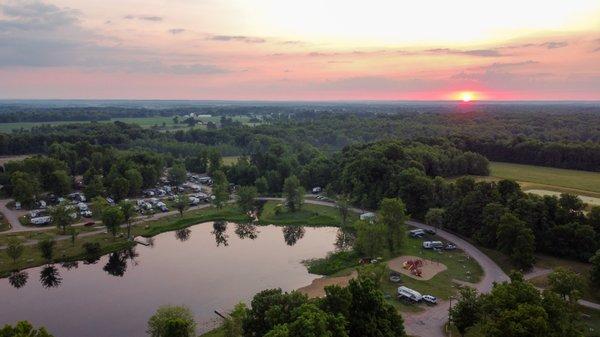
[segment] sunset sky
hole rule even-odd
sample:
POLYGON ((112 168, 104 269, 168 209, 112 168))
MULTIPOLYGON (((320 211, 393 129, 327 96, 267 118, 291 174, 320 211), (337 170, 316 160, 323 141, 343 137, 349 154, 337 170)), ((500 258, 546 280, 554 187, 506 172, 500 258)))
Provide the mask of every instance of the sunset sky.
POLYGON ((468 91, 474 99, 507 100, 534 99, 600 99, 600 0, 490 0, 416 1, 382 0, 361 1, 347 0, 124 0, 80 1, 70 0, 18 1, 0 0, 0 98, 210 99, 303 100, 396 100, 461 99, 468 91))

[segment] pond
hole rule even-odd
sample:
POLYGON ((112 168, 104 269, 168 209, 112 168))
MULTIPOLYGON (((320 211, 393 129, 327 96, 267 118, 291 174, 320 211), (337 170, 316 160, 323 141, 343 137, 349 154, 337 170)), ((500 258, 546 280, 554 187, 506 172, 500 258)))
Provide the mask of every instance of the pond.
POLYGON ((317 276, 308 273, 302 261, 307 259, 323 257, 335 248, 337 229, 328 227, 315 228, 292 226, 285 227, 213 222, 196 225, 188 229, 164 233, 148 240, 149 246, 139 244, 129 250, 78 263, 57 264, 29 269, 6 279, 0 279, 0 325, 12 324, 19 320, 28 320, 37 326, 44 326, 57 337, 121 337, 146 336, 146 322, 160 305, 186 305, 194 312, 201 333, 218 324, 214 310, 227 313, 237 302, 250 300, 255 293, 268 288, 281 288, 288 291, 310 284, 317 276))

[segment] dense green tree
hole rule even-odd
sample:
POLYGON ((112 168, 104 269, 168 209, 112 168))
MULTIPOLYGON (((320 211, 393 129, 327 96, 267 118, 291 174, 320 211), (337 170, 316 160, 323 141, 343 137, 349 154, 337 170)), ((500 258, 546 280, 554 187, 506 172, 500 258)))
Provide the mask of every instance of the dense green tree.
POLYGON ((183 217, 183 215, 184 211, 188 208, 189 204, 189 200, 188 199, 185 195, 181 194, 175 197, 174 205, 177 210, 178 210, 181 217, 183 217))
POLYGON ((357 252, 367 257, 378 257, 386 251, 388 241, 387 234, 387 228, 383 225, 377 222, 377 223, 372 224, 362 221, 358 221, 355 225, 357 231, 357 235, 354 247, 357 252))
POLYGON ((224 205, 229 199, 229 185, 225 175, 222 171, 217 171, 213 173, 213 184, 212 188, 214 199, 213 197, 213 202, 218 209, 221 209, 224 205))
POLYGON ((37 246, 43 258, 47 261, 52 261, 54 253, 54 251, 55 241, 51 239, 44 239, 38 241, 37 246))
POLYGON ((408 218, 405 206, 401 199, 395 198, 394 199, 387 198, 383 199, 378 213, 379 217, 378 221, 386 227, 387 231, 387 246, 391 254, 395 254, 399 252, 402 247, 403 241, 406 234, 406 227, 405 223, 408 218))
POLYGON ((128 225, 127 226, 127 238, 131 240, 131 229, 132 221, 134 217, 136 214, 135 206, 132 202, 127 200, 124 200, 119 203, 119 207, 123 216, 123 222, 128 225))
POLYGON ((115 201, 119 201, 125 198, 126 198, 130 191, 129 182, 130 181, 121 176, 119 176, 113 180, 110 187, 110 191, 111 195, 115 200, 115 201))
POLYGON ((476 290, 468 287, 460 288, 458 301, 450 310, 449 316, 450 321, 457 329, 462 336, 464 336, 467 330, 477 324, 481 320, 483 312, 481 300, 477 294, 476 290))
POLYGON ((257 178, 254 184, 257 189, 257 192, 261 195, 268 193, 269 189, 268 183, 266 178, 264 176, 260 176, 262 177, 257 178))
POLYGON ((17 261, 22 255, 24 250, 24 246, 23 245, 20 241, 15 238, 10 238, 6 246, 5 252, 13 261, 13 263, 17 261))
POLYGON ((430 208, 427 212, 425 216, 425 223, 430 226, 434 227, 436 231, 442 227, 444 221, 445 211, 444 209, 440 208, 430 208))
POLYGON ((252 186, 243 186, 238 189, 237 194, 238 200, 237 198, 237 203, 240 208, 245 212, 253 210, 255 206, 256 199, 258 195, 256 187, 252 186))
POLYGON ((184 183, 187 177, 187 172, 185 167, 182 163, 178 163, 174 165, 173 166, 169 171, 169 181, 173 184, 177 186, 178 186, 184 183))
POLYGON ((531 229, 524 223, 511 213, 504 214, 499 222, 497 235, 498 247, 501 251, 508 255, 513 263, 520 268, 526 270, 532 267, 535 260, 534 254, 535 244, 535 238, 531 229))
POLYGON ((360 280, 351 280, 348 287, 352 297, 352 302, 347 319, 348 325, 348 335, 351 337, 376 336, 387 337, 400 337, 405 335, 403 320, 396 308, 385 300, 382 293, 370 279, 364 279, 360 280))
POLYGON ((209 169, 209 173, 213 176, 215 172, 223 170, 222 169, 222 158, 220 153, 215 149, 211 149, 208 154, 209 169))
POLYGON ((595 287, 600 288, 600 248, 591 258, 589 261, 592 265, 590 271, 590 278, 592 283, 595 287))
POLYGON ((474 238, 481 244, 486 247, 493 248, 497 247, 497 235, 500 219, 510 211, 506 207, 499 203, 490 203, 484 207, 482 215, 483 220, 480 227, 474 235, 474 238))
POLYGON ((102 176, 98 175, 94 175, 91 179, 87 184, 85 187, 84 192, 85 195, 88 200, 92 200, 94 198, 99 196, 103 196, 105 193, 105 189, 103 181, 102 176))
POLYGON ((238 303, 225 319, 222 325, 225 337, 243 337, 243 323, 248 313, 248 309, 244 303, 238 303))
POLYGON ((128 180, 129 186, 129 195, 134 196, 139 194, 143 185, 143 178, 139 170, 135 168, 132 168, 127 170, 124 174, 124 178, 128 180))
POLYGON ((557 267, 548 277, 548 279, 550 290, 560 295, 564 299, 568 299, 572 301, 576 301, 581 298, 583 292, 585 287, 585 281, 582 276, 572 271, 562 267, 557 267))
POLYGON ((118 232, 121 225, 123 224, 124 220, 123 212, 121 210, 118 206, 110 206, 105 208, 102 212, 101 218, 104 225, 106 226, 107 230, 113 234, 113 236, 116 236, 118 232))
POLYGON ((72 185, 72 179, 66 171, 62 170, 57 170, 51 173, 51 178, 49 187, 50 191, 59 196, 67 195, 71 191, 72 185))
POLYGON ((18 171, 11 174, 10 178, 10 182, 12 186, 12 195, 15 201, 21 202, 24 206, 32 206, 35 201, 35 199, 40 190, 40 186, 38 180, 30 174, 23 172, 18 171))
POLYGON ((59 229, 61 230, 63 234, 66 234, 68 228, 76 219, 72 216, 76 211, 73 206, 63 202, 49 209, 49 212, 52 219, 52 223, 59 229))
POLYGON ((251 307, 243 323, 244 337, 261 337, 274 328, 279 325, 283 325, 292 321, 293 313, 309 300, 306 296, 298 292, 284 293, 279 289, 271 289, 262 291, 255 295, 251 302, 251 307))
POLYGON ((351 207, 350 202, 348 198, 344 196, 342 196, 336 203, 336 207, 340 216, 341 222, 341 226, 344 227, 348 225, 348 220, 351 212, 350 207, 351 207))
POLYGON ((188 337, 195 336, 196 324, 193 313, 187 307, 177 306, 161 306, 156 312, 148 321, 147 333, 152 337, 188 337), (175 320, 177 323, 173 323, 175 320))
POLYGON ((285 179, 283 190, 283 194, 285 198, 285 206, 290 212, 294 212, 301 209, 303 203, 304 195, 304 190, 296 176, 293 175, 285 179))
POLYGON ((53 337, 44 327, 38 328, 40 329, 35 329, 32 324, 27 321, 19 321, 14 327, 10 325, 6 325, 0 329, 0 336, 3 337, 53 337))

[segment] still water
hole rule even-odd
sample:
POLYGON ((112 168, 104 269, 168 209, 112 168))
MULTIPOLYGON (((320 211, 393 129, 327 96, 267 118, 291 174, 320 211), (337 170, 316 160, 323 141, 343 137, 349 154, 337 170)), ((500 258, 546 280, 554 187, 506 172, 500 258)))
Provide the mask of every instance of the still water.
POLYGON ((308 274, 302 260, 323 257, 335 248, 337 228, 258 226, 220 222, 198 224, 186 230, 164 233, 152 238, 150 246, 139 245, 127 251, 103 256, 98 259, 63 265, 59 264, 29 269, 9 279, 0 279, 0 325, 27 319, 37 326, 45 326, 56 337, 124 337, 145 336, 146 322, 160 305, 187 305, 195 314, 201 332, 217 324, 213 311, 226 312, 241 300, 249 301, 255 293, 268 288, 281 288, 288 291, 307 285, 318 276, 308 274))

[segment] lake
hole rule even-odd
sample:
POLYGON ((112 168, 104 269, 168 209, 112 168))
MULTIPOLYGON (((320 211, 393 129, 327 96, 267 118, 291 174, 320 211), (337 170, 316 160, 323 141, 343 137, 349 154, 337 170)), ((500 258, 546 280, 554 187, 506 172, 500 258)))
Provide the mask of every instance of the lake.
POLYGON ((224 314, 240 301, 248 301, 259 291, 270 288, 281 288, 288 291, 310 284, 317 276, 308 273, 302 261, 307 259, 323 257, 335 248, 337 229, 328 227, 315 228, 292 226, 285 227, 212 222, 196 225, 185 230, 163 233, 148 240, 149 246, 139 245, 127 251, 102 256, 96 261, 60 264, 29 269, 11 279, 0 279, 0 324, 13 323, 19 320, 28 320, 36 326, 45 326, 55 337, 121 337, 146 336, 146 322, 160 305, 186 305, 193 311, 199 324, 199 332, 203 332, 219 324, 214 309, 224 314))

